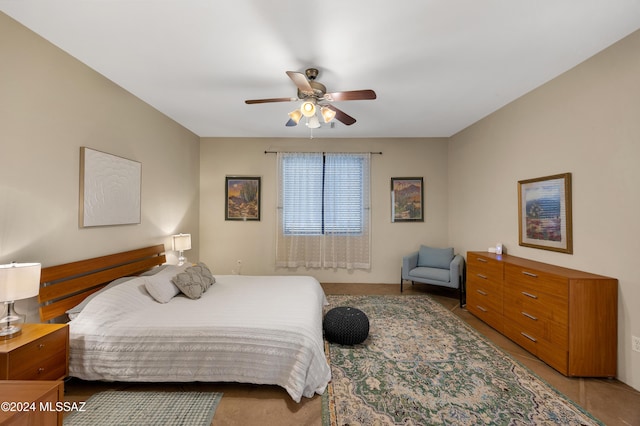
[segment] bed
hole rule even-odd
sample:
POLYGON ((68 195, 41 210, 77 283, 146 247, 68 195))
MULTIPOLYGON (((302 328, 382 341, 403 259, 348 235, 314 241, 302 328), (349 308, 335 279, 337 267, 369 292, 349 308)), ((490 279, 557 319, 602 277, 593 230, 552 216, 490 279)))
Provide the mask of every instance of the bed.
POLYGON ((320 284, 310 276, 263 276, 213 275, 214 282, 195 300, 180 294, 158 301, 154 285, 160 283, 167 288, 165 282, 185 270, 165 265, 164 247, 160 245, 43 269, 40 296, 40 315, 43 322, 70 315, 70 375, 85 380, 140 382, 232 382, 279 385, 285 389, 294 401, 300 402, 301 398, 323 393, 332 376, 324 354, 322 332, 322 311, 326 298, 320 284))

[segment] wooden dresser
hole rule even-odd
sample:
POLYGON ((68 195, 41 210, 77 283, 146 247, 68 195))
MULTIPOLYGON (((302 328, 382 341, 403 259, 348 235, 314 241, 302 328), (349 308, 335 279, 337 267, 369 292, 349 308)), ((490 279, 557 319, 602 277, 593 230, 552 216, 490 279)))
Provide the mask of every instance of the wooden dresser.
POLYGON ((15 337, 7 340, 0 340, 0 380, 61 380, 68 376, 69 344, 69 330, 67 324, 35 324, 27 323, 22 325, 22 333, 15 337))
POLYGON ((467 252, 467 310, 563 374, 568 376, 611 377, 616 376, 617 352, 617 279, 543 263, 508 255, 498 255, 486 252, 467 252))

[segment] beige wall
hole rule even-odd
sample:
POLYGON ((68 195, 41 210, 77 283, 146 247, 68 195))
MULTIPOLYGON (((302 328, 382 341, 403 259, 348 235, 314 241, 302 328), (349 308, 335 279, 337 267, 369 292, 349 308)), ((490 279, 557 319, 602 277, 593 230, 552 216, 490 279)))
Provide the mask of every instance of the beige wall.
POLYGON ((203 138, 201 142, 201 224, 201 259, 219 273, 230 273, 237 268, 236 260, 242 260, 242 274, 309 274, 324 282, 399 283, 401 256, 417 249, 421 243, 444 246, 448 243, 447 191, 447 139, 232 139, 203 138), (384 152, 372 157, 371 176, 372 230, 372 267, 370 271, 355 271, 299 268, 295 270, 275 268, 276 196, 277 175, 275 154, 265 154, 264 150, 275 151, 384 152), (262 176, 262 199, 261 220, 257 222, 224 221, 225 183, 225 175, 262 176), (424 176, 426 207, 424 223, 390 223, 390 177, 424 176))
MULTIPOLYGON (((170 249, 169 235, 176 232, 193 232, 195 249, 189 253, 189 257, 198 258, 197 246, 199 203, 199 138, 157 111, 6 16, 0 12, 0 263, 34 261, 47 266, 163 242, 170 249), (78 224, 79 176, 79 153, 81 145, 142 162, 142 224, 80 229, 78 224)), ((29 310, 28 322, 38 321, 35 298, 17 303, 17 308, 29 310)))
POLYGON ((449 206, 450 244, 465 250, 484 250, 502 241, 510 254, 614 277, 619 280, 619 317, 618 374, 620 379, 640 390, 640 353, 631 350, 631 335, 640 336, 640 276, 636 267, 636 257, 640 252, 640 166, 640 54, 640 32, 636 32, 620 42, 451 138, 449 146, 449 206), (518 224, 517 181, 564 172, 572 172, 574 255, 522 247, 518 245, 518 224))

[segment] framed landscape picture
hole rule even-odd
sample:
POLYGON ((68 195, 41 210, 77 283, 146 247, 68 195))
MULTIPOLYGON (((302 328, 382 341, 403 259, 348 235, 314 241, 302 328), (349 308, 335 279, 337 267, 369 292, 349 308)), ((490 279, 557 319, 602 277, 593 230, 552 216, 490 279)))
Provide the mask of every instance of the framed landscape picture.
POLYGON ((260 221, 260 207, 261 177, 247 177, 227 176, 225 182, 225 198, 226 202, 225 215, 225 220, 256 221, 260 221))
POLYGON ((572 241, 571 177, 569 173, 555 175, 532 179, 518 181, 519 213, 519 245, 571 254, 573 252, 572 241))
POLYGON ((424 201, 423 177, 404 177, 402 178, 391 178, 391 208, 392 206, 391 219, 392 222, 424 222, 424 201))

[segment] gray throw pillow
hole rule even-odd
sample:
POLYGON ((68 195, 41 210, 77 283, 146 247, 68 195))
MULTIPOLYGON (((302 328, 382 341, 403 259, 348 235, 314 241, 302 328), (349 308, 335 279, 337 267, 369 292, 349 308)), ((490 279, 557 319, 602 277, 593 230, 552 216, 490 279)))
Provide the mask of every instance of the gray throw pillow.
POLYGON ((200 298, 203 292, 204 285, 202 281, 202 277, 193 271, 189 271, 185 270, 185 272, 180 273, 173 277, 172 281, 179 290, 188 297, 192 299, 196 299, 200 298))
POLYGON ((215 280, 209 268, 204 263, 200 262, 195 265, 187 267, 183 272, 179 273, 175 276, 171 280, 176 287, 189 298, 196 299, 200 298, 203 293, 208 290, 215 280))
POLYGON ((418 257, 418 267, 428 267, 444 269, 449 269, 454 256, 454 248, 445 248, 443 249, 424 246, 420 246, 418 257))
POLYGON ((186 269, 185 272, 196 275, 200 278, 200 282, 202 286, 202 293, 206 292, 210 287, 211 285, 215 283, 215 279, 212 274, 210 270, 202 261, 197 264, 186 269))

